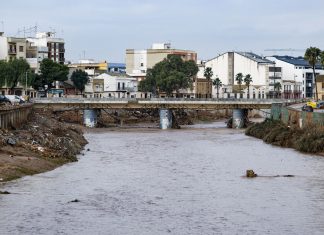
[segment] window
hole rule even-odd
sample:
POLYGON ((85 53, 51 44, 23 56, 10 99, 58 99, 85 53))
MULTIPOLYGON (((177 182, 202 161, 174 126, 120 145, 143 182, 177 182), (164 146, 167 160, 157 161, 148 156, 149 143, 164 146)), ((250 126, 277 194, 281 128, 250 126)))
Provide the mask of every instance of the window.
POLYGON ((140 66, 143 67, 144 65, 144 63, 141 63, 140 66))
POLYGON ((19 46, 19 52, 24 52, 24 47, 23 46, 19 46))
POLYGON ((120 90, 120 82, 118 82, 118 90, 120 90))

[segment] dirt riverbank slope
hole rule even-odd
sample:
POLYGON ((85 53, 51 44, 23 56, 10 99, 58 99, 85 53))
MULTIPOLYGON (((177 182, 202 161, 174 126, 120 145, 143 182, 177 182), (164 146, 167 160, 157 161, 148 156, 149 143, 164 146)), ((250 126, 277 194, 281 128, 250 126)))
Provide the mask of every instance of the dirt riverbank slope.
POLYGON ((10 131, 0 130, 0 182, 8 181, 14 179, 27 175, 35 174, 51 170, 66 163, 70 162, 77 161, 76 155, 81 151, 87 142, 83 136, 82 129, 80 126, 64 123, 57 120, 50 114, 34 113, 29 116, 29 122, 19 129, 10 131))

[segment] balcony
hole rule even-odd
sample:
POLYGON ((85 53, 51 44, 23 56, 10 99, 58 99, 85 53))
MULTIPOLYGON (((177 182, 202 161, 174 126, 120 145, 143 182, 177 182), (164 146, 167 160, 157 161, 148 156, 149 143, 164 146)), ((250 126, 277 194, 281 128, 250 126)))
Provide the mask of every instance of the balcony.
POLYGON ((17 53, 15 48, 11 49, 9 49, 8 52, 8 54, 16 54, 17 53))
POLYGON ((273 79, 278 80, 276 79, 281 79, 281 76, 269 76, 269 79, 273 79))

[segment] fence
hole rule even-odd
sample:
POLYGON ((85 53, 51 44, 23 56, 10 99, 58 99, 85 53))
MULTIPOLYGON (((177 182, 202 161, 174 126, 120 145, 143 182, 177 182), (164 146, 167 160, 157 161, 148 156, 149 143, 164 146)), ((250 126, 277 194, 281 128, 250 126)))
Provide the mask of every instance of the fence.
POLYGON ((280 120, 286 124, 289 125, 297 125, 301 127, 309 125, 314 125, 324 126, 324 113, 316 112, 306 112, 289 107, 286 107, 281 104, 273 104, 272 106, 271 113, 271 117, 275 120, 280 120))

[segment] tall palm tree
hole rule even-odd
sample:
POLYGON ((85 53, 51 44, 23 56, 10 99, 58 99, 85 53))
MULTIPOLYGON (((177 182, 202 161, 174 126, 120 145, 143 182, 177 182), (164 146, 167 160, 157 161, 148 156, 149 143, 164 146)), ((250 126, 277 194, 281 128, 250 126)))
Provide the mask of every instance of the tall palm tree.
POLYGON ((239 91, 241 97, 241 87, 243 80, 243 74, 241 73, 239 73, 237 74, 235 79, 237 83, 239 86, 239 91))
POLYGON ((221 81, 217 76, 215 80, 213 80, 213 85, 215 86, 216 90, 217 100, 219 97, 219 92, 220 86, 221 88, 223 84, 222 83, 221 81))
POLYGON ((320 55, 320 61, 324 69, 324 51, 322 51, 320 55))
POLYGON ((212 68, 211 67, 207 67, 204 71, 204 76, 207 80, 207 85, 208 83, 207 87, 208 91, 207 92, 207 98, 211 98, 208 96, 210 96, 209 92, 210 88, 209 86, 211 78, 212 78, 213 74, 212 68))
POLYGON ((250 97, 250 92, 249 87, 250 89, 250 85, 253 81, 252 78, 250 74, 247 74, 244 78, 245 85, 248 87, 248 95, 247 93, 248 100, 250 97))
POLYGON ((309 47, 311 48, 307 48, 307 49, 304 56, 305 60, 307 60, 310 66, 312 67, 313 71, 313 75, 315 84, 316 92, 315 97, 316 95, 316 100, 318 100, 318 94, 316 80, 316 73, 315 71, 316 65, 320 60, 321 50, 319 48, 313 47, 309 47))
POLYGON ((274 85, 274 90, 278 92, 278 94, 280 94, 280 90, 282 89, 281 83, 280 82, 276 82, 274 85))

